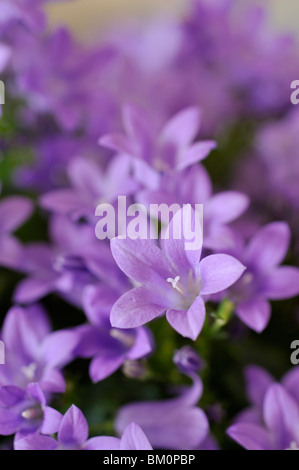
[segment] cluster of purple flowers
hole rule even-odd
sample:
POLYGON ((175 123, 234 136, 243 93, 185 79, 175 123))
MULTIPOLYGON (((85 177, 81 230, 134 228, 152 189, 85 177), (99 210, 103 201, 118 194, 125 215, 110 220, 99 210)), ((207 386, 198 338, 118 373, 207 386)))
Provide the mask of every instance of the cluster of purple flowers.
MULTIPOLYGON (((0 436, 8 436, 15 450, 83 450, 218 449, 207 404, 198 405, 209 385, 198 373, 210 367, 208 350, 200 347, 201 337, 204 345, 233 318, 238 327, 262 333, 270 323, 272 302, 296 297, 299 293, 299 269, 295 267, 291 233, 299 233, 299 225, 293 216, 299 204, 297 111, 290 110, 289 87, 298 69, 299 55, 293 37, 272 34, 266 22, 265 12, 258 7, 237 8, 234 0, 195 0, 187 17, 180 22, 158 22, 109 34, 101 43, 82 47, 65 28, 49 32, 43 6, 48 0, 0 0, 0 69, 6 84, 8 102, 2 110, 2 122, 10 118, 5 108, 13 108, 11 129, 4 126, 0 144, 0 176, 4 195, 0 201, 0 265, 4 273, 17 271, 9 312, 4 314, 0 337, 5 347, 5 364, 0 366, 0 436), (148 384, 156 374, 149 366, 150 357, 162 350, 165 341, 167 359, 173 355, 173 373, 166 378, 173 381, 175 397, 156 396, 124 404, 114 412, 114 436, 91 433, 85 416, 75 403, 68 407, 54 405, 67 392, 66 369, 81 359, 89 359, 90 388, 121 370, 125 376, 148 384), (190 206, 203 203, 203 242, 194 250, 186 250, 186 238, 162 237, 163 230, 172 233, 176 222, 188 223, 184 210, 177 211, 169 222, 161 218, 161 239, 124 239, 100 240, 95 237, 96 208, 100 202, 117 206, 118 196, 126 196, 129 203, 190 206), (240 161, 228 176, 231 189, 213 182, 208 162, 214 160, 225 174, 225 140, 242 122, 254 122, 250 146, 235 151, 240 161), (49 295, 81 314, 79 325, 76 321, 62 328, 54 326, 57 312, 44 309, 49 295), (23 225, 47 222, 47 237, 21 235, 23 225), (4 181, 6 163, 17 157, 17 166, 4 181), (165 316, 168 324, 161 323, 164 336, 156 335, 155 323, 165 316), (30 152, 30 164, 18 156, 30 152), (186 375, 193 383, 184 386, 186 375)), ((237 415, 226 434, 246 449, 299 449, 299 371, 295 367, 279 383, 256 365, 246 368, 248 398, 253 406, 237 415)), ((191 226, 197 214, 190 208, 191 226)))

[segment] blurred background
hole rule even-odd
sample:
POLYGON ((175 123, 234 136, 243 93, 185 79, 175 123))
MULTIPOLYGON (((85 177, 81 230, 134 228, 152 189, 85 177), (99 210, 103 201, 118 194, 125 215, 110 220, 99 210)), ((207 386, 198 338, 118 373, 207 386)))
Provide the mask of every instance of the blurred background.
MULTIPOLYGON (((48 7, 48 11, 52 25, 67 25, 81 37, 85 39, 96 36, 99 32, 118 20, 147 17, 154 15, 158 12, 159 16, 170 12, 174 15, 179 15, 188 8, 188 1, 184 0, 70 0, 63 3, 51 3, 48 7)), ((298 31, 299 5, 299 0, 242 0, 242 3, 246 2, 264 5, 268 3, 272 23, 277 29, 281 30, 298 31)))

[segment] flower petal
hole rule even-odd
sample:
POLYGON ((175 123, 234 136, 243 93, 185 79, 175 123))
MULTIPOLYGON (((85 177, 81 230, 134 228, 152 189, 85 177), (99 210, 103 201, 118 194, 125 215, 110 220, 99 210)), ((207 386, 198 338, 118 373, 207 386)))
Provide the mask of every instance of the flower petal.
POLYGON ((120 435, 130 423, 134 422, 139 425, 146 435, 153 447, 157 449, 168 449, 187 450, 196 449, 207 436, 209 428, 208 420, 202 410, 194 406, 190 407, 178 405, 175 399, 156 402, 143 402, 127 405, 120 410, 117 417, 115 426, 120 435))
POLYGON ((167 319, 170 324, 177 332, 183 336, 191 339, 195 341, 202 329, 204 324, 206 311, 204 303, 201 297, 197 297, 191 306, 188 311, 168 310, 166 315, 167 319))
POLYGON ((273 384, 268 390, 265 396, 263 411, 264 419, 265 423, 276 439, 279 449, 284 449, 288 447, 292 441, 298 442, 299 438, 299 430, 298 426, 299 418, 299 406, 287 391, 279 384, 273 384))
POLYGON ((167 122, 160 135, 160 139, 163 144, 168 143, 174 144, 179 148, 187 146, 194 140, 198 132, 200 124, 200 120, 201 116, 200 111, 197 107, 190 107, 183 110, 178 113, 171 119, 167 122))
POLYGON ((49 435, 57 433, 59 429, 63 416, 61 413, 54 409, 48 406, 46 406, 43 410, 43 414, 44 416, 42 425, 40 431, 43 434, 49 435))
POLYGON ((230 223, 239 217, 247 208, 249 204, 249 198, 245 194, 238 192, 232 191, 228 191, 214 195, 210 200, 206 202, 205 207, 205 216, 212 222, 210 223, 223 224, 230 223))
POLYGON ((273 384, 274 380, 272 376, 267 372, 263 369, 257 366, 248 366, 245 371, 248 398, 249 398, 251 403, 260 407, 262 407, 265 394, 270 385, 273 384))
POLYGON ((44 436, 36 434, 31 434, 23 438, 17 440, 14 444, 14 450, 53 450, 57 449, 58 445, 57 441, 53 437, 44 436))
POLYGON ((125 355, 112 355, 112 352, 110 356, 100 355, 94 358, 91 362, 89 370, 90 376, 94 384, 102 380, 103 380, 111 375, 124 363, 125 359, 125 355))
POLYGON ((32 277, 23 280, 19 283, 14 293, 14 301, 18 303, 29 304, 37 301, 44 297, 50 293, 55 289, 55 279, 49 277, 49 278, 44 279, 32 277))
POLYGON ((286 299, 299 295, 299 269, 294 267, 288 266, 282 266, 274 270, 268 275, 266 287, 264 293, 266 297, 272 300, 286 299))
POLYGON ((250 242, 245 253, 245 263, 251 263, 255 266, 260 267, 261 270, 265 271, 270 270, 282 262, 286 255, 290 242, 290 230, 287 224, 283 222, 275 222, 268 225, 259 230, 250 242))
POLYGON ((112 326, 118 328, 134 328, 145 324, 164 313, 167 308, 165 301, 159 294, 144 287, 139 287, 129 291, 119 298, 117 302, 114 305, 112 309, 110 318, 112 326))
POLYGON ((161 250, 157 247, 153 241, 149 240, 136 240, 115 238, 111 240, 111 251, 116 262, 122 271, 129 277, 134 280, 143 284, 156 284, 160 285, 167 280, 167 278, 172 276, 169 269, 169 262, 161 250))
POLYGON ((161 243, 162 248, 176 270, 175 275, 188 273, 191 267, 195 270, 197 270, 202 250, 202 234, 202 222, 200 218, 200 215, 195 212, 190 204, 186 204, 182 209, 178 210, 172 219, 162 238, 161 243), (192 249, 188 249, 188 245, 192 245, 192 249))
POLYGON ((138 359, 142 357, 146 356, 152 352, 154 347, 154 341, 151 332, 148 328, 144 327, 136 328, 136 335, 135 342, 133 346, 129 351, 127 355, 127 359, 134 360, 138 359))
POLYGON ((87 204, 82 199, 78 193, 71 189, 62 189, 58 190, 54 190, 45 194, 41 196, 40 200, 40 204, 43 208, 56 213, 61 214, 68 215, 75 211, 75 212, 86 211, 88 208, 87 204))
POLYGON ((284 387, 289 393, 289 394, 293 396, 298 403, 299 403, 299 367, 293 367, 284 377, 282 381, 282 383, 284 387))
POLYGON ((58 367, 62 367, 72 360, 74 359, 74 351, 79 341, 79 336, 75 330, 59 330, 61 331, 56 331, 48 335, 44 340, 41 346, 41 355, 47 363, 49 367, 53 368, 58 367))
POLYGON ((15 230, 20 226, 28 219, 31 214, 33 210, 33 206, 31 201, 23 197, 16 196, 12 196, 4 199, 0 203, 0 232, 11 232, 15 230))
POLYGON ((229 255, 219 254, 211 255, 205 258, 201 261, 199 266, 202 286, 201 295, 207 295, 220 292, 226 289, 235 283, 246 269, 237 259, 229 255))
POLYGON ((134 151, 133 147, 129 141, 124 135, 120 134, 109 134, 102 136, 99 140, 99 144, 102 146, 119 153, 124 153, 129 155, 133 155, 134 151))
POLYGON ((107 436, 98 436, 100 437, 95 437, 90 439, 86 441, 86 443, 83 448, 83 450, 120 450, 120 439, 113 437, 107 436))
POLYGON ((86 420, 81 410, 74 405, 72 405, 65 414, 62 420, 58 434, 58 439, 64 444, 70 445, 73 444, 75 445, 82 444, 87 440, 88 436, 88 425, 86 420))
POLYGON ((269 436, 265 429, 255 424, 241 423, 236 424, 227 429, 227 434, 233 439, 237 442, 243 447, 248 450, 271 450, 271 446, 269 436))
POLYGON ((209 155, 212 150, 216 148, 216 142, 212 141, 202 141, 197 143, 196 143, 189 148, 185 151, 178 155, 178 160, 176 166, 176 171, 180 171, 205 159, 209 155))
POLYGON ((236 313, 241 320, 248 326, 255 331, 259 333, 265 329, 269 322, 271 314, 271 308, 270 303, 263 299, 254 299, 248 302, 240 303, 236 308, 236 313))
POLYGON ((122 436, 120 443, 120 450, 152 450, 152 446, 144 433, 140 427, 140 426, 135 423, 131 423, 125 430, 122 436))

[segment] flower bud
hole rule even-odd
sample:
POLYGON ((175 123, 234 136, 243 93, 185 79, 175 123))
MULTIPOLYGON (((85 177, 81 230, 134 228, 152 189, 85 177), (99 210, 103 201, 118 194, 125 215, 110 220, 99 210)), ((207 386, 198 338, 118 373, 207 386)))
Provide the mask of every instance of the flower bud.
POLYGON ((200 357, 194 349, 188 346, 186 346, 176 351, 174 355, 173 360, 177 367, 184 373, 198 372, 202 367, 202 361, 200 357))

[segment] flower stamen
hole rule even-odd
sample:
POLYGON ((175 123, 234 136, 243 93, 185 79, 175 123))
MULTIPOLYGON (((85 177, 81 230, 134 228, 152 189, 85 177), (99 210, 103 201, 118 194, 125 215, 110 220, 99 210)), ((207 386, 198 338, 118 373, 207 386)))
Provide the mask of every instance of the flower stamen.
POLYGON ((177 290, 179 293, 184 294, 184 290, 182 288, 179 284, 180 278, 180 276, 176 276, 173 280, 173 278, 167 278, 167 282, 171 284, 173 289, 177 290))

